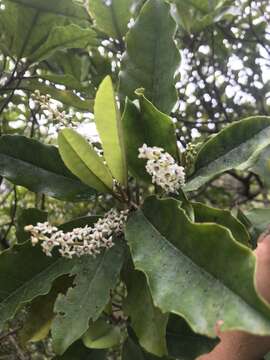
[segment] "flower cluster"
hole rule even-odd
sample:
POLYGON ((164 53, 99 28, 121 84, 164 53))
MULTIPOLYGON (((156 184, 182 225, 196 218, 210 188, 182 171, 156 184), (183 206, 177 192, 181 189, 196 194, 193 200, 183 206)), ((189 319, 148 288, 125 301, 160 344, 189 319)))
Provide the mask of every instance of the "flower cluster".
POLYGON ((66 126, 70 124, 71 120, 69 115, 64 111, 59 111, 58 107, 54 104, 52 103, 52 99, 50 95, 49 94, 43 95, 41 95, 39 90, 35 90, 32 96, 34 103, 40 106, 40 108, 49 120, 50 120, 57 125, 57 124, 61 124, 66 126))
POLYGON ((48 256, 52 256, 52 252, 54 248, 58 248, 59 252, 63 257, 70 258, 74 256, 90 255, 95 256, 100 253, 103 248, 111 248, 113 245, 113 235, 118 236, 122 234, 125 222, 129 211, 125 210, 120 212, 115 209, 112 209, 106 213, 104 217, 99 219, 93 226, 86 226, 82 228, 75 228, 70 232, 65 233, 56 227, 51 225, 47 222, 43 223, 39 223, 35 226, 31 225, 26 226, 25 230, 31 233, 31 240, 33 245, 36 245, 41 240, 41 246, 44 252, 48 256))
POLYGON ((147 159, 146 168, 147 172, 152 176, 152 183, 156 184, 166 191, 166 193, 177 193, 179 188, 183 186, 185 182, 185 171, 183 167, 178 165, 170 154, 164 151, 164 149, 157 147, 149 147, 144 143, 143 146, 139 148, 139 159, 147 159))

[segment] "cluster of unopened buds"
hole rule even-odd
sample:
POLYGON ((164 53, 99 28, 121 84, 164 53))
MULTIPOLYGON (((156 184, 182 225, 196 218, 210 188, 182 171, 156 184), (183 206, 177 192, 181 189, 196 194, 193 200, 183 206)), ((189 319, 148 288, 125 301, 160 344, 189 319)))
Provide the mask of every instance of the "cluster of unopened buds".
POLYGON ((144 143, 143 146, 139 148, 139 159, 147 159, 146 168, 147 172, 152 176, 152 183, 157 185, 161 187, 166 193, 178 193, 178 191, 185 183, 185 171, 184 167, 178 165, 175 161, 173 157, 162 148, 154 146, 155 147, 149 147, 144 143))
POLYGON ((196 144, 188 143, 185 152, 183 153, 183 157, 184 163, 186 168, 190 168, 193 165, 198 152, 198 145, 200 145, 200 143, 196 144))
POLYGON ((113 236, 120 236, 123 232, 125 223, 127 219, 128 210, 119 211, 115 209, 111 209, 104 217, 99 219, 93 226, 86 226, 82 228, 75 228, 70 232, 64 232, 56 227, 51 225, 47 222, 43 223, 39 223, 35 226, 31 225, 26 226, 25 231, 31 232, 31 240, 33 245, 36 245, 40 241, 42 249, 47 256, 52 256, 52 251, 57 248, 61 256, 68 258, 79 257, 85 255, 90 255, 94 257, 102 251, 102 249, 107 249, 113 247, 113 236))
POLYGON ((39 108, 43 111, 47 118, 56 124, 61 124, 66 126, 70 124, 71 120, 69 115, 64 111, 59 111, 58 107, 54 104, 52 103, 52 99, 50 95, 49 94, 43 95, 42 96, 39 90, 35 90, 33 94, 32 93, 32 98, 35 103, 41 107, 39 108))

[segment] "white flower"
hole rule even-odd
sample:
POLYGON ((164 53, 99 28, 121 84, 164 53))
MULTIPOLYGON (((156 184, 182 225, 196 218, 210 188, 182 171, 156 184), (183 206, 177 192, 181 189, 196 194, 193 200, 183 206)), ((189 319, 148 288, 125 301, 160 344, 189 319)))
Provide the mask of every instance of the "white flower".
POLYGON ((43 223, 39 223, 35 226, 31 225, 26 226, 25 231, 31 232, 31 241, 33 245, 37 245, 38 241, 42 241, 41 248, 47 256, 52 256, 52 251, 57 247, 60 255, 67 258, 71 258, 75 256, 79 257, 85 255, 95 256, 100 253, 103 248, 111 248, 113 245, 113 235, 119 236, 123 231, 126 220, 127 218, 128 210, 119 212, 115 209, 112 209, 101 218, 91 227, 87 225, 82 228, 75 228, 70 232, 65 233, 61 230, 58 230, 56 226, 52 226, 47 222, 43 223))
POLYGON ((143 146, 139 148, 139 153, 138 158, 147 160, 146 166, 146 170, 152 177, 152 183, 157 185, 164 189, 166 193, 177 193, 179 189, 185 184, 185 171, 184 167, 178 165, 170 154, 164 151, 164 149, 157 147, 149 147, 144 143, 143 146))

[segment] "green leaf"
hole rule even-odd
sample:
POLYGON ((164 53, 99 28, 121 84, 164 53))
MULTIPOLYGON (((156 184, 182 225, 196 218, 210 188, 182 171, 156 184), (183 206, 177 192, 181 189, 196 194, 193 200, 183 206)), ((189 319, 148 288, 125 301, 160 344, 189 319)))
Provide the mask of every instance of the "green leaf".
POLYGON ((112 80, 111 79, 108 75, 102 82, 97 92, 96 96, 94 109, 96 126, 101 140, 104 153, 104 157, 109 168, 114 178, 121 184, 125 186, 127 185, 127 169, 124 144, 122 124, 119 110, 116 103, 112 80))
POLYGON ((56 2, 53 0, 46 0, 44 3, 44 0, 8 0, 8 1, 22 5, 31 9, 31 8, 39 11, 42 13, 48 13, 54 15, 66 17, 74 19, 85 20, 89 20, 89 17, 84 7, 73 1, 67 0, 59 0, 56 2))
POLYGON ((124 304, 124 311, 131 319, 131 325, 136 334, 136 335, 141 346, 147 351, 160 357, 167 354, 166 337, 166 329, 168 318, 168 314, 163 314, 158 308, 154 306, 151 294, 145 277, 143 273, 132 270, 126 276, 126 282, 128 295, 124 304))
POLYGON ((99 217, 100 216, 85 216, 83 217, 79 217, 58 226, 59 229, 65 232, 67 232, 71 231, 75 228, 81 227, 85 227, 86 225, 91 226, 98 221, 99 217))
POLYGON ((270 208, 254 208, 244 213, 246 214, 245 215, 254 227, 256 230, 256 232, 260 234, 264 232, 269 228, 270 224, 270 208))
POLYGON ((113 179, 107 167, 104 163, 103 158, 98 155, 91 144, 87 142, 87 140, 75 131, 71 129, 64 129, 59 133, 58 140, 60 154, 67 167, 82 181, 89 186, 90 186, 101 192, 112 192, 113 184, 113 179))
POLYGON ((254 276, 256 259, 251 250, 236 241, 229 230, 217 224, 206 223, 196 224, 191 222, 180 207, 179 202, 173 199, 158 200, 153 197, 147 199, 142 210, 138 210, 129 220, 126 229, 126 236, 131 252, 135 268, 145 273, 155 305, 159 307, 162 312, 171 312, 182 316, 196 333, 215 338, 215 324, 222 319, 221 331, 226 331, 239 329, 255 334, 265 335, 270 334, 270 308, 256 292, 254 284, 254 276))
MULTIPOLYGON (((39 90, 42 95, 51 94, 52 98, 61 102, 64 104, 68 105, 83 111, 92 111, 94 102, 91 99, 85 100, 82 99, 73 92, 69 90, 63 90, 58 89, 53 85, 47 85, 43 83, 36 79, 22 80, 18 89, 21 89, 31 91, 39 90)), ((13 85, 16 86, 16 84, 13 85)))
POLYGON ((45 44, 49 36, 60 26, 68 26, 72 20, 72 22, 85 27, 89 25, 89 17, 86 10, 82 7, 69 0, 60 0, 57 4, 52 0, 47 1, 44 6, 44 1, 22 0, 5 0, 5 11, 9 16, 12 15, 14 20, 10 23, 4 13, 4 33, 8 33, 9 43, 9 51, 19 59, 25 57, 30 58, 32 54, 45 44))
POLYGON ((270 117, 261 116, 257 116, 241 120, 228 126, 210 139, 202 147, 199 152, 195 164, 195 172, 184 188, 187 191, 192 191, 197 189, 215 176, 225 171, 233 169, 245 170, 251 167, 256 160, 259 154, 270 142, 270 117))
POLYGON ((57 297, 60 292, 65 293, 68 287, 72 286, 72 279, 67 276, 63 276, 55 281, 50 292, 46 295, 35 298, 27 309, 26 317, 23 323, 23 327, 18 331, 19 342, 25 346, 28 341, 35 342, 40 341, 44 339, 48 336, 51 326, 52 321, 55 315, 53 311, 54 304, 57 297))
POLYGON ((124 344, 123 346, 122 353, 122 360, 164 360, 169 359, 164 357, 161 358, 147 353, 142 349, 130 338, 128 338, 124 344))
POLYGON ((173 39, 175 34, 176 26, 170 14, 170 7, 164 0, 148 0, 142 8, 140 13, 134 25, 129 31, 126 38, 127 48, 122 64, 122 69, 120 73, 120 94, 123 101, 127 95, 130 99, 134 99, 134 93, 137 88, 144 88, 146 97, 161 111, 165 113, 170 113, 177 100, 176 92, 174 84, 175 73, 179 66, 180 56, 173 39))
POLYGON ((129 169, 134 176, 143 181, 151 182, 151 177, 147 174, 145 169, 146 161, 138 158, 139 153, 138 149, 145 143, 149 146, 158 146, 163 148, 176 159, 178 159, 178 152, 176 138, 175 128, 171 118, 161 112, 156 108, 142 95, 139 96, 140 102, 140 110, 135 104, 128 100, 126 102, 125 110, 123 116, 123 122, 124 136, 127 158, 129 169))
POLYGON ((259 175, 262 180, 264 184, 267 188, 270 188, 270 146, 266 146, 263 150, 259 155, 255 163, 252 168, 252 171, 259 175))
POLYGON ((105 349, 110 348, 116 346, 120 344, 121 338, 120 328, 116 326, 110 324, 104 319, 101 318, 94 322, 91 322, 88 329, 84 335, 83 334, 82 340, 85 346, 89 348, 96 349, 105 349))
POLYGON ((35 225, 39 222, 44 222, 47 220, 48 214, 46 211, 44 211, 34 208, 30 208, 26 209, 23 209, 20 214, 17 221, 16 232, 17 241, 20 243, 30 240, 30 234, 24 230, 25 226, 30 224, 35 225))
POLYGON ((192 33, 197 33, 227 17, 239 15, 239 9, 235 6, 229 6, 227 1, 223 0, 206 1, 198 0, 184 1, 186 0, 174 0, 175 6, 173 6, 172 11, 174 18, 179 25, 184 28, 185 31, 192 33))
POLYGON ((205 336, 199 335, 194 333, 189 326, 185 320, 175 315, 171 315, 168 322, 167 331, 167 343, 169 355, 174 358, 186 360, 193 360, 203 354, 208 353, 219 343, 218 339, 212 339, 205 336))
POLYGON ((0 286, 1 290, 0 295, 0 329, 5 322, 13 317, 20 306, 41 295, 45 295, 50 291, 53 281, 59 277, 70 272, 74 265, 73 261, 62 258, 56 256, 48 257, 44 254, 39 246, 33 247, 29 242, 21 245, 15 245, 13 248, 3 252, 0 256, 0 286))
POLYGON ((97 0, 91 0, 89 4, 89 9, 90 13, 94 19, 97 27, 99 29, 111 37, 120 40, 126 33, 128 29, 128 24, 131 17, 131 7, 133 3, 133 0, 113 0, 109 2, 97 0))
POLYGON ((223 210, 215 208, 210 207, 200 203, 192 203, 194 211, 195 217, 195 222, 202 223, 216 223, 225 227, 230 230, 234 239, 247 246, 249 246, 250 242, 250 238, 249 234, 244 225, 227 210, 223 210))
POLYGON ((61 200, 83 200, 90 199, 95 191, 80 182, 65 166, 60 156, 56 147, 42 144, 38 141, 21 136, 13 135, 5 135, 0 137, 0 175, 6 178, 15 184, 23 186, 34 192, 40 192, 50 196, 55 197, 61 200))
POLYGON ((41 61, 49 57, 55 51, 63 49, 76 48, 85 48, 89 45, 96 46, 98 45, 95 32, 90 28, 86 29, 82 28, 75 24, 71 24, 66 26, 56 26, 52 29, 47 38, 45 42, 32 54, 29 57, 32 62, 41 61))
POLYGON ((86 348, 83 344, 81 340, 78 340, 78 341, 71 345, 68 349, 63 355, 54 357, 53 360, 106 360, 106 352, 103 350, 94 350, 86 348))
POLYGON ((52 327, 53 347, 57 354, 63 354, 66 349, 75 341, 81 337, 86 332, 90 320, 94 321, 98 319, 109 300, 110 296, 110 290, 115 287, 123 261, 123 244, 120 241, 109 250, 102 253, 95 258, 88 256, 80 258, 70 275, 76 275, 74 282, 75 287, 69 290, 65 296, 59 296, 55 305, 55 311, 57 314, 52 327))
POLYGON ((181 202, 181 207, 185 212, 188 217, 191 221, 194 221, 195 214, 194 213, 193 205, 188 199, 186 195, 182 189, 181 188, 178 190, 178 194, 173 194, 172 197, 181 202))

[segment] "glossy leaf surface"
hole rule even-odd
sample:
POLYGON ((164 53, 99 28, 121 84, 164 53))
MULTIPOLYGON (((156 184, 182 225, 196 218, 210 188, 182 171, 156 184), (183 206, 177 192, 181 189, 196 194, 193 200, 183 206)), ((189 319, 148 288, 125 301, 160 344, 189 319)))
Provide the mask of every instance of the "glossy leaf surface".
POLYGON ((270 143, 270 117, 260 116, 256 117, 252 117, 242 120, 230 125, 208 140, 200 150, 195 163, 195 172, 191 178, 187 183, 185 187, 186 191, 196 190, 197 189, 215 176, 227 170, 234 169, 244 170, 250 168, 256 160, 261 151, 270 143))
POLYGON ((109 168, 114 178, 121 184, 125 186, 127 185, 127 170, 125 150, 121 117, 116 101, 112 81, 108 75, 102 82, 96 94, 94 110, 95 116, 95 121, 99 135, 101 140, 104 153, 104 157, 109 168))
POLYGON ((251 250, 235 241, 230 232, 222 226, 215 224, 196 224, 191 222, 180 207, 178 201, 171 199, 161 200, 151 197, 145 203, 143 209, 136 212, 129 220, 126 231, 126 237, 130 247, 132 256, 136 269, 144 272, 147 278, 154 302, 163 312, 172 312, 185 318, 193 330, 197 333, 211 337, 215 337, 215 325, 218 320, 223 320, 222 331, 228 330, 239 329, 258 334, 270 334, 270 307, 260 297, 256 292, 254 284, 255 258, 251 250), (244 312, 246 316, 242 316, 244 312))
POLYGON ((177 100, 174 82, 174 75, 179 65, 180 59, 179 53, 174 42, 174 37, 176 26, 170 14, 170 7, 165 1, 159 0, 148 0, 143 6, 135 23, 129 31, 126 37, 127 50, 124 57, 120 74, 120 94, 123 101, 127 95, 130 99, 134 99, 136 89, 141 88, 145 88, 145 96, 161 111, 165 113, 170 113, 177 100))
POLYGON ((59 151, 62 158, 67 167, 83 182, 101 192, 111 192, 113 185, 113 179, 108 169, 101 158, 98 155, 91 144, 87 142, 85 138, 75 131, 71 129, 65 129, 60 132, 58 137, 59 151))
POLYGON ((15 184, 23 186, 34 192, 39 192, 63 200, 80 200, 89 199, 94 194, 94 190, 81 183, 67 168, 63 162, 56 147, 42 144, 36 140, 30 139, 23 136, 13 135, 5 135, 0 138, 0 175, 6 178, 15 184))
POLYGON ((69 346, 83 335, 87 331, 89 322, 97 320, 108 302, 110 297, 110 290, 114 288, 118 279, 119 273, 121 269, 123 260, 123 248, 120 242, 110 249, 106 251, 94 258, 91 256, 85 256, 78 259, 77 264, 72 270, 71 275, 75 275, 74 286, 71 290, 70 288, 65 296, 59 296, 56 302, 54 310, 57 314, 52 327, 53 347, 57 354, 63 354, 69 346))

